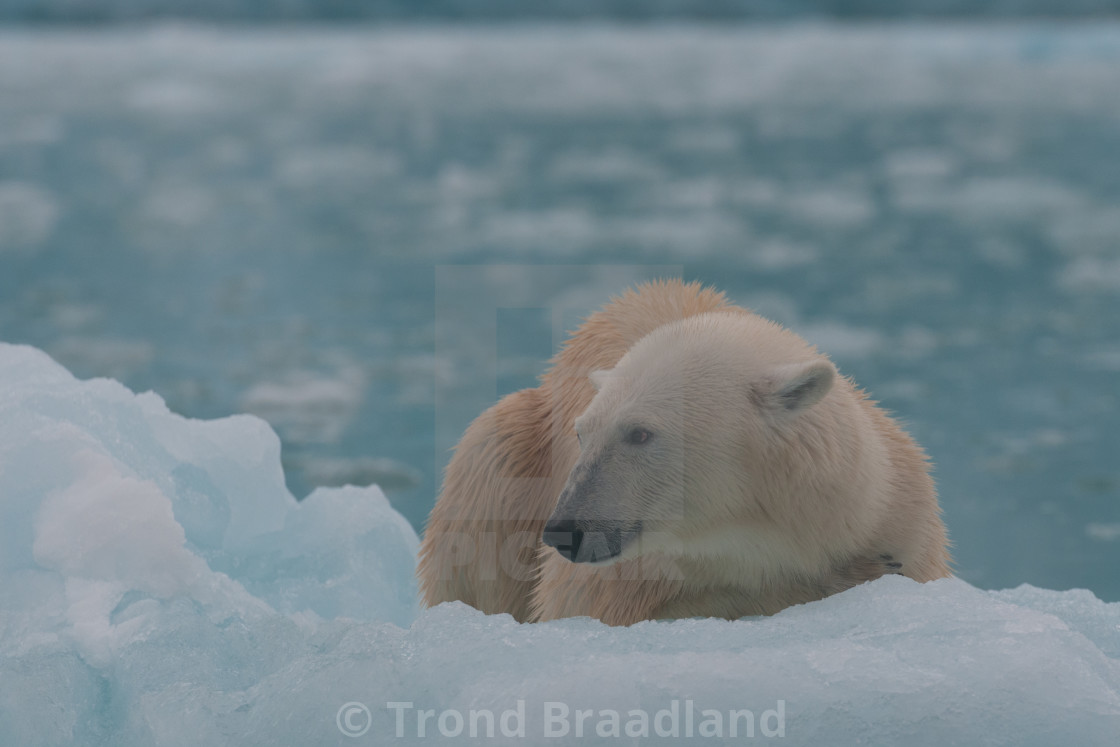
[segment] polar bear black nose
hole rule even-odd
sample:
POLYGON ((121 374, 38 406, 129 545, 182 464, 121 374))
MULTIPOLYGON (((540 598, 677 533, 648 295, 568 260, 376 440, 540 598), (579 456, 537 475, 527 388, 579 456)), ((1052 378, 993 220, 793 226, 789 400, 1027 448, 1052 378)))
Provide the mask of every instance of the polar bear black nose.
POLYGON ((545 544, 555 548, 566 559, 574 562, 583 540, 583 531, 578 528, 575 519, 555 519, 548 522, 544 528, 542 540, 545 544))

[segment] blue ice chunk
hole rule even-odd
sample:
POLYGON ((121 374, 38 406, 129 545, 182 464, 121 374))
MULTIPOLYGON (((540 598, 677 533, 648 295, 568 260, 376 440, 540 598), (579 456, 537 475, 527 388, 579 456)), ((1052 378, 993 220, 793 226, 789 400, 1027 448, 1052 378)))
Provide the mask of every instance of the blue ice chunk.
POLYGON ((208 422, 172 415, 155 394, 135 395, 111 380, 78 381, 38 350, 0 344, 0 745, 281 745, 338 744, 416 744, 469 741, 469 728, 514 727, 509 744, 567 743, 582 727, 586 744, 619 744, 609 733, 609 714, 645 714, 650 742, 741 743, 747 731, 791 745, 1113 744, 1120 731, 1120 604, 1102 602, 1087 591, 1056 592, 1027 586, 989 593, 955 578, 920 584, 895 575, 766 618, 646 622, 615 629, 587 617, 528 625, 452 602, 418 613, 414 575, 418 537, 377 488, 320 489, 299 503, 284 488, 276 436, 262 421, 242 416, 208 422), (723 739, 701 737, 700 720, 719 725, 723 739))

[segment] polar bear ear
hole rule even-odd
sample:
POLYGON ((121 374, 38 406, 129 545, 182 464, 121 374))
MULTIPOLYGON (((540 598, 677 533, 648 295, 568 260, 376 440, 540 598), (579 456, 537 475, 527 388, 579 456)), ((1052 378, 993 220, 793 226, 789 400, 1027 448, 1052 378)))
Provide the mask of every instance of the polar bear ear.
POLYGON ((782 366, 774 372, 769 399, 773 406, 791 412, 799 411, 810 407, 820 401, 830 390, 837 374, 834 366, 829 360, 821 358, 813 361, 782 366))

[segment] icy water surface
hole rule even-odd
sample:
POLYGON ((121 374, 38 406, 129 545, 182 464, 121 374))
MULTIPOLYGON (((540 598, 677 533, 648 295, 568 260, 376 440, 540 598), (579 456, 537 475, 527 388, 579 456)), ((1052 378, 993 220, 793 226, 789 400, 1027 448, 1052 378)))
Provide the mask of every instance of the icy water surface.
POLYGON ((256 31, 176 27, 82 32, 0 31, 0 339, 41 346, 80 376, 111 376, 163 395, 174 410, 200 418, 251 410, 269 419, 283 436, 288 480, 298 495, 318 484, 377 481, 415 527, 422 528, 450 447, 473 416, 502 393, 531 384, 566 329, 626 285, 672 273, 709 283, 820 344, 840 366, 905 421, 933 458, 961 577, 979 586, 1089 587, 1104 600, 1120 600, 1120 399, 1120 24, 1089 26, 809 26, 601 28, 577 27, 256 31))

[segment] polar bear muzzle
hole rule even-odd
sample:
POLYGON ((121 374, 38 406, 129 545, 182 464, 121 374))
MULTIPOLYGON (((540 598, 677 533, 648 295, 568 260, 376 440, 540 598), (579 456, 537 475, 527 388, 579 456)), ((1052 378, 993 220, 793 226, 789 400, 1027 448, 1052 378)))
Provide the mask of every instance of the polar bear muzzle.
POLYGON ((611 560, 619 556, 628 545, 641 534, 641 522, 582 521, 573 519, 557 519, 553 518, 545 526, 542 539, 545 544, 554 548, 566 559, 572 562, 595 564, 611 560))

